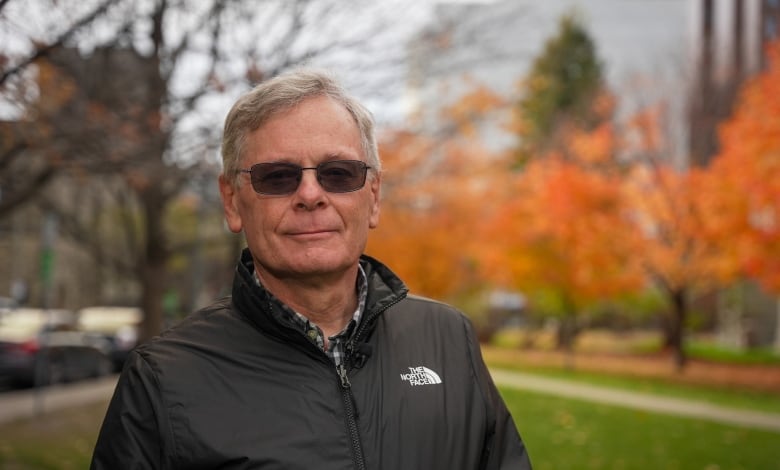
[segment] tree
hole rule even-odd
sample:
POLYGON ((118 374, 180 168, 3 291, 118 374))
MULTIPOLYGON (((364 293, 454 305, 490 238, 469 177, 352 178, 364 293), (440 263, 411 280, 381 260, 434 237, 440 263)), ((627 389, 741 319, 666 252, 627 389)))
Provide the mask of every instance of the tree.
POLYGON ((0 31, 9 47, 0 52, 0 101, 4 108, 5 120, 0 122, 0 132, 4 136, 0 148, 0 166, 3 170, 0 179, 0 218, 33 199, 58 173, 74 165, 83 166, 82 154, 73 150, 71 144, 82 144, 95 141, 96 125, 106 125, 93 113, 86 117, 87 108, 82 104, 81 109, 74 110, 78 86, 74 77, 61 72, 50 58, 96 21, 107 14, 117 0, 106 0, 96 3, 80 2, 74 5, 57 5, 57 2, 33 2, 27 5, 9 0, 0 3, 0 31), (42 27, 39 35, 27 29, 32 23, 42 27), (75 112, 80 120, 71 119, 68 114, 75 112), (32 14, 36 22, 23 21, 32 14))
MULTIPOLYGON (((0 86, 5 85, 16 76, 23 73, 27 67, 45 57, 54 50, 59 49, 92 23, 107 13, 118 0, 104 0, 96 4, 81 2, 70 5, 65 9, 57 8, 57 0, 49 2, 39 2, 33 6, 33 11, 42 12, 50 12, 57 11, 65 16, 66 22, 52 15, 47 17, 36 14, 36 19, 45 23, 42 29, 46 37, 21 34, 12 35, 7 33, 6 38, 9 42, 14 41, 19 48, 19 43, 30 43, 21 47, 24 52, 13 54, 10 50, 0 52, 0 62, 3 66, 0 75, 0 86)), ((29 24, 17 21, 20 13, 29 12, 20 7, 19 2, 13 2, 9 0, 3 0, 0 4, 0 25, 7 26, 9 30, 23 30, 29 24)))
POLYGON ((621 201, 620 184, 621 166, 617 159, 620 140, 616 137, 612 120, 616 102, 604 84, 595 45, 577 17, 571 14, 561 17, 557 34, 549 39, 522 84, 522 94, 516 106, 513 128, 520 140, 514 156, 514 164, 520 168, 511 183, 512 193, 505 206, 488 226, 489 247, 497 258, 487 266, 499 266, 500 257, 504 257, 504 271, 491 269, 492 278, 504 276, 503 281, 513 288, 545 295, 555 300, 561 318, 558 331, 559 347, 570 351, 578 330, 578 318, 588 309, 607 297, 624 291, 637 282, 636 272, 629 269, 628 227, 621 201))
POLYGON ((780 41, 775 41, 767 51, 768 66, 765 72, 746 82, 739 95, 733 115, 720 126, 721 151, 713 161, 702 182, 703 192, 708 196, 701 201, 708 215, 705 219, 705 232, 725 256, 725 263, 736 264, 739 272, 756 280, 770 293, 780 294, 780 120, 780 41))
POLYGON ((572 130, 591 131, 611 117, 611 109, 602 109, 592 105, 605 90, 600 62, 597 57, 595 45, 584 27, 573 13, 561 17, 557 34, 547 41, 541 54, 536 58, 528 75, 522 83, 523 94, 517 105, 515 128, 519 137, 517 161, 521 165, 531 158, 554 151, 562 152, 566 156, 566 143, 572 130))
POLYGON ((501 101, 496 95, 478 86, 444 111, 440 134, 425 136, 401 130, 389 131, 382 137, 380 148, 383 160, 383 194, 380 226, 369 238, 368 253, 379 257, 396 270, 415 292, 435 298, 450 298, 473 289, 475 284, 475 264, 470 246, 476 242, 476 225, 486 217, 496 199, 492 195, 496 178, 504 166, 496 165, 495 156, 482 147, 476 135, 477 123, 501 101))
POLYGON ((698 209, 697 201, 701 194, 696 188, 695 182, 698 172, 680 172, 665 164, 651 165, 636 164, 625 183, 628 201, 638 236, 637 250, 641 257, 642 266, 650 279, 664 295, 671 309, 665 327, 666 345, 672 352, 676 367, 682 371, 687 361, 684 345, 685 333, 689 318, 692 299, 718 284, 718 278, 712 267, 718 255, 709 242, 701 237, 702 220, 704 216, 698 209))
POLYGON ((580 326, 578 319, 590 309, 603 303, 607 300, 638 289, 642 282, 634 254, 633 233, 623 201, 619 174, 585 169, 580 165, 551 156, 528 164, 524 170, 514 175, 508 185, 510 193, 502 207, 486 225, 484 267, 486 276, 502 285, 525 292, 538 302, 543 296, 553 300, 560 319, 558 331, 558 346, 570 353, 580 326))
POLYGON ((663 157, 661 124, 664 116, 651 110, 636 116, 633 129, 640 143, 633 151, 636 164, 626 182, 634 219, 637 224, 644 267, 650 278, 666 296, 670 309, 666 331, 666 345, 671 349, 677 369, 682 369, 687 361, 684 339, 692 301, 702 294, 728 285, 746 276, 759 280, 769 292, 777 292, 773 286, 778 270, 778 236, 775 221, 778 210, 778 153, 776 116, 779 109, 776 98, 777 71, 770 68, 765 74, 753 80, 744 88, 734 116, 724 123, 721 129, 722 151, 708 167, 676 170, 663 157))
MULTIPOLYGON (((780 123, 778 119, 780 110, 780 41, 776 41, 767 48, 767 69, 744 84, 737 98, 733 115, 720 126, 721 149, 700 181, 702 194, 701 209, 706 215, 702 235, 716 246, 721 256, 717 269, 725 280, 744 277, 757 281, 768 294, 780 297, 780 123)), ((778 302, 775 345, 780 350, 780 302, 778 302)))

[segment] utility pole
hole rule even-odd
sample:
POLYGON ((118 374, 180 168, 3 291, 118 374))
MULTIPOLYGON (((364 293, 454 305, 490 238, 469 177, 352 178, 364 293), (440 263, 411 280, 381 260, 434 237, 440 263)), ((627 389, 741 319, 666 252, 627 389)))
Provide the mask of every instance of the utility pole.
POLYGON ((55 244, 57 236, 57 227, 58 223, 56 215, 47 211, 43 221, 41 237, 40 268, 41 290, 41 305, 44 310, 51 308, 54 300, 54 276, 55 254, 55 244))

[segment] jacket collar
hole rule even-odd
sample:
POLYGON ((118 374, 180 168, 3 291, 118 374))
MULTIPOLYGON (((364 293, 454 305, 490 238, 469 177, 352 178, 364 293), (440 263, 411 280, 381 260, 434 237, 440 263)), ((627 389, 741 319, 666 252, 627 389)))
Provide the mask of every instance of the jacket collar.
MULTIPOLYGON (((276 297, 254 281, 254 272, 253 259, 249 249, 245 247, 237 264, 232 290, 233 304, 238 312, 245 317, 261 331, 288 339, 300 339, 301 336, 287 316, 283 314, 282 304, 276 297)), ((359 260, 368 280, 368 293, 365 310, 358 335, 363 336, 373 330, 376 320, 385 310, 408 295, 408 289, 401 279, 386 266, 377 260, 363 254, 359 260)))

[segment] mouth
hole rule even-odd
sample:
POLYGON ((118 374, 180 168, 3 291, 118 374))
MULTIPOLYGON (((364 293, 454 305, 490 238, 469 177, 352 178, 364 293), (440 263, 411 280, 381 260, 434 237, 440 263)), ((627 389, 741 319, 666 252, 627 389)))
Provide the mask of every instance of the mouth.
POLYGON ((288 237, 289 236, 295 239, 304 239, 308 240, 319 239, 328 237, 332 235, 336 232, 335 230, 321 229, 314 229, 310 230, 293 231, 288 233, 288 237))

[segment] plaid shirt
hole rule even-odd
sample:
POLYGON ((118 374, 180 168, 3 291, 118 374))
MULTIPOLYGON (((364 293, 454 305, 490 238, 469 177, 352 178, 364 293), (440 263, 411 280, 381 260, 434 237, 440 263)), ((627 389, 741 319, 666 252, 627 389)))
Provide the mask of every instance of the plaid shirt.
MULTIPOLYGON (((359 264, 359 269, 357 283, 356 287, 358 295, 358 305, 350 321, 344 329, 339 333, 328 338, 329 343, 329 347, 325 349, 325 336, 322 330, 318 326, 303 315, 295 311, 282 303, 283 309, 290 317, 305 337, 328 355, 333 361, 336 366, 341 365, 344 359, 345 352, 344 350, 346 342, 350 339, 356 330, 362 316, 364 310, 367 297, 368 285, 367 277, 363 268, 359 264)), ((256 283, 260 286, 262 286, 255 272, 254 278, 256 283)))

